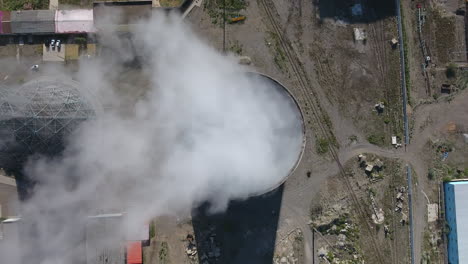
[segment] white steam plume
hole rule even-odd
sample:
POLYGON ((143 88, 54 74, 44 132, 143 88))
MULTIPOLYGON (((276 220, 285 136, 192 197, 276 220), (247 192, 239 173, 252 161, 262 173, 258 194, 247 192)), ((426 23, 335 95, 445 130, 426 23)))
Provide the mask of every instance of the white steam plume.
MULTIPOLYGON (((178 18, 160 15, 138 25, 133 32, 133 46, 137 55, 144 59, 143 70, 150 77, 150 87, 145 97, 137 101, 132 114, 107 109, 98 113, 95 119, 87 121, 69 138, 64 154, 58 158, 41 160, 29 163, 25 170, 28 176, 38 180, 33 196, 22 205, 22 216, 30 225, 28 237, 23 241, 20 250, 26 263, 79 263, 83 252, 77 249, 84 244, 82 234, 87 215, 126 211, 125 226, 136 227, 156 216, 172 214, 186 214, 194 207, 205 201, 210 201, 213 211, 224 210, 231 199, 242 199, 275 186, 288 174, 296 159, 302 143, 302 133, 297 114, 278 92, 261 80, 247 77, 237 65, 200 41, 178 18)), ((122 66, 118 58, 109 61, 103 58, 99 61, 83 62, 78 77, 83 86, 100 95, 106 105, 115 107, 123 104, 124 99, 112 88, 122 66)), ((117 52, 126 53, 126 45, 117 44, 117 52)), ((4 252, 0 251, 0 258, 12 255, 4 252)), ((114 239, 103 236, 103 243, 114 239)), ((116 230, 116 237, 123 235, 116 230)))

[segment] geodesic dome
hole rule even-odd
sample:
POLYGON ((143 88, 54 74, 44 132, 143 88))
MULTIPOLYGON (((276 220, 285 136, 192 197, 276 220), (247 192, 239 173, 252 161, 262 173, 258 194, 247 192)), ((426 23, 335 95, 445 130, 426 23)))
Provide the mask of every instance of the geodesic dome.
POLYGON ((60 153, 63 148, 63 140, 65 136, 75 129, 79 123, 95 115, 94 107, 86 97, 80 91, 78 83, 72 80, 56 78, 43 78, 28 82, 19 87, 0 87, 0 167, 10 167, 18 166, 29 156, 36 153, 51 155, 60 153))

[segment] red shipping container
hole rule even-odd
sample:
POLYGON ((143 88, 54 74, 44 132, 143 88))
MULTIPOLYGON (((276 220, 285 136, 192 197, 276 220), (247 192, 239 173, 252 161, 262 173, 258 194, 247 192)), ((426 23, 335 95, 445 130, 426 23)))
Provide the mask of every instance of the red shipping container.
POLYGON ((142 264, 142 246, 141 241, 129 241, 131 242, 127 242, 127 264, 142 264))

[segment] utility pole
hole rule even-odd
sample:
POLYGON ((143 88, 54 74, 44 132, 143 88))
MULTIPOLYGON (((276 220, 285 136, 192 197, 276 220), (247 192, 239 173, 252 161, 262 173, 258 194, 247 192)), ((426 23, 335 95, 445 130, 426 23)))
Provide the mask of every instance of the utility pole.
POLYGON ((313 228, 312 231, 312 260, 313 262, 311 263, 315 264, 315 232, 313 228))
POLYGON ((223 0, 223 52, 225 55, 226 51, 226 46, 224 45, 226 45, 225 41, 226 43, 226 0, 223 0))

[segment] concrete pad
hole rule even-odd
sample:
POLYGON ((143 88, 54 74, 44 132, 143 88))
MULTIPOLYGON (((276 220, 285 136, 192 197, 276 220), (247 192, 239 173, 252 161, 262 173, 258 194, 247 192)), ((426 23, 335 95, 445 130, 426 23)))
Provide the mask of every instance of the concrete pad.
POLYGON ((438 217, 438 204, 434 203, 435 204, 429 204, 427 205, 427 209, 428 221, 429 223, 437 221, 438 217))
POLYGON ((57 0, 50 0, 49 3, 49 10, 56 10, 58 9, 59 1, 57 0))
POLYGON ((47 48, 44 44, 43 47, 43 61, 49 61, 64 62, 65 60, 65 56, 66 44, 62 44, 59 52, 57 48, 56 47, 55 50, 52 50, 51 46, 48 50, 47 48))
POLYGON ((159 0, 152 0, 152 7, 157 8, 161 7, 159 0))

